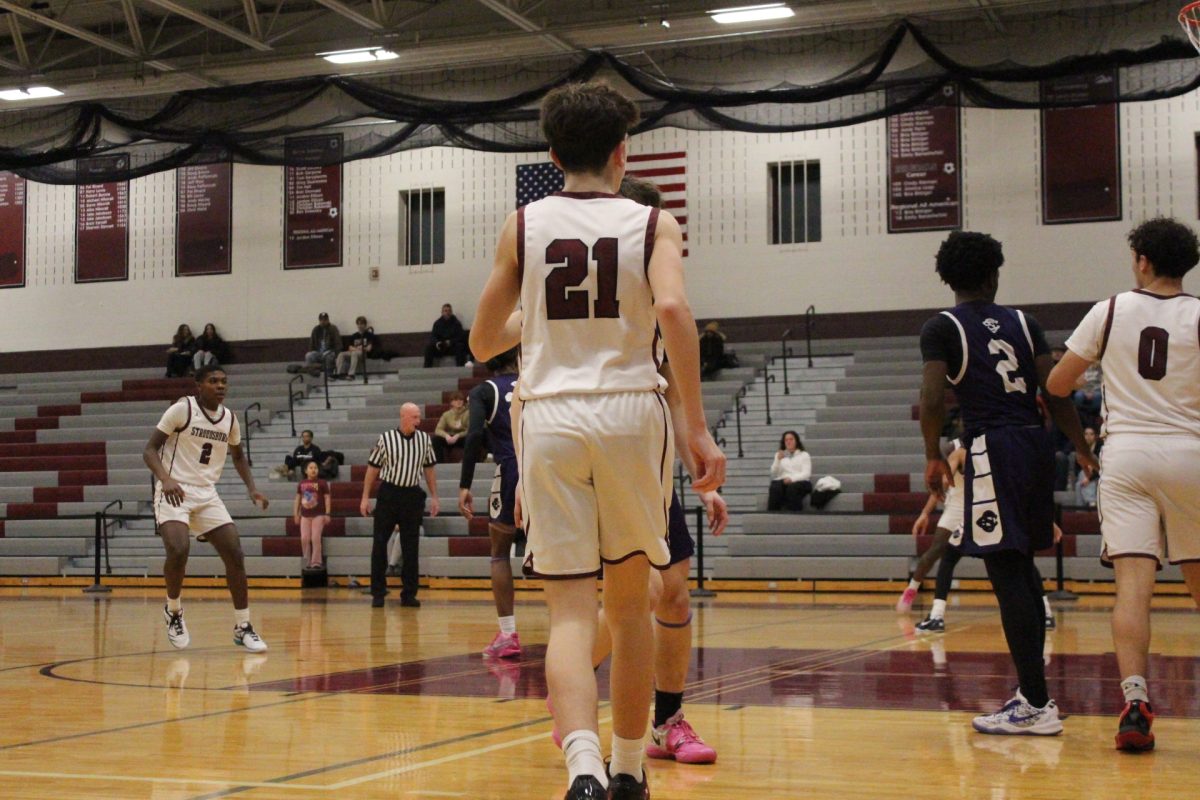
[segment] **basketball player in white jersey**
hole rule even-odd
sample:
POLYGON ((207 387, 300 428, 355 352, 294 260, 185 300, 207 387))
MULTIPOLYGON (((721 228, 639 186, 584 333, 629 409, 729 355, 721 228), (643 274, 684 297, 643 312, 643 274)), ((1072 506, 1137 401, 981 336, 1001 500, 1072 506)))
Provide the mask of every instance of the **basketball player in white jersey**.
POLYGON ((545 669, 568 768, 567 800, 648 798, 649 792, 642 765, 653 669, 653 642, 648 601, 649 567, 666 568, 670 559, 666 538, 673 448, 670 413, 662 396, 666 383, 658 373, 660 326, 682 404, 688 447, 696 465, 696 492, 715 490, 724 480, 724 457, 707 430, 702 408, 695 322, 683 290, 680 227, 671 215, 615 195, 626 167, 627 134, 638 118, 636 105, 604 83, 563 85, 544 98, 540 121, 554 161, 565 173, 564 191, 520 208, 504 222, 492 273, 483 292, 471 334, 471 351, 484 360, 520 343, 522 350, 518 444, 529 573, 544 577, 551 622, 545 669), (596 576, 604 564, 604 602, 613 643, 611 689, 613 720, 612 759, 607 773, 600 754, 596 683, 590 660, 597 629, 596 576), (511 314, 519 299, 524 314, 511 314))
POLYGON ((1116 744, 1118 750, 1141 751, 1154 748, 1153 717, 1146 681, 1150 628, 1150 610, 1157 570, 1164 558, 1180 566, 1194 600, 1200 606, 1200 507, 1196 479, 1200 466, 1200 300, 1183 292, 1183 276, 1200 261, 1200 248, 1193 230, 1175 220, 1160 218, 1142 223, 1129 234, 1136 288, 1095 304, 1067 342, 1067 352, 1051 374, 1046 386, 1051 393, 1068 396, 1089 365, 1099 361, 1102 371, 1104 434, 1098 501, 1103 541, 1102 560, 1114 567, 1117 593, 1112 622, 1115 649, 1126 703, 1118 725, 1116 744))
POLYGON ((238 531, 216 491, 228 451, 252 501, 265 510, 269 500, 257 490, 248 462, 240 446, 240 427, 235 414, 223 405, 228 379, 222 368, 207 364, 196 371, 197 394, 179 399, 167 409, 143 451, 143 459, 156 478, 154 508, 157 530, 166 550, 164 568, 167 597, 164 613, 169 643, 180 650, 191 642, 183 617, 181 593, 192 538, 212 544, 224 562, 228 587, 234 604, 233 642, 251 652, 265 651, 268 647, 250 624, 246 573, 238 531))

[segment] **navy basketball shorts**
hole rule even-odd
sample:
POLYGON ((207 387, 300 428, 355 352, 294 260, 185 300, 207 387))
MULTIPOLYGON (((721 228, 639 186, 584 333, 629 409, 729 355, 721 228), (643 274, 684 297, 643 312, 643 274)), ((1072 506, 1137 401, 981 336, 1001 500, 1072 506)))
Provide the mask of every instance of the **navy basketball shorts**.
POLYGON ((1055 458, 1049 436, 1042 427, 995 427, 966 439, 969 455, 965 466, 964 529, 963 551, 968 555, 982 556, 992 552, 1015 550, 1028 555, 1053 545, 1055 458))
POLYGON ((515 499, 515 492, 518 479, 518 467, 515 459, 505 459, 496 464, 489 500, 489 519, 491 523, 510 526, 514 525, 515 499))
POLYGON ((668 545, 670 556, 669 565, 672 566, 678 563, 690 560, 695 551, 695 545, 688 528, 686 517, 677 493, 673 489, 669 512, 668 523, 668 545))

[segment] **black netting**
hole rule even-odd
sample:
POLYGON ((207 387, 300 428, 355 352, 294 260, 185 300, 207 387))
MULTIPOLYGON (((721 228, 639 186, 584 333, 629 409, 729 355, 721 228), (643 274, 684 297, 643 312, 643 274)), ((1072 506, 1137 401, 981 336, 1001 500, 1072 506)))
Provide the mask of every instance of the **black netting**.
POLYGON ((644 118, 637 132, 665 127, 769 133, 792 132, 856 124, 910 110, 956 86, 959 104, 975 107, 1024 109, 1087 103, 1044 99, 1043 82, 1086 74, 1113 73, 1116 102, 1156 100, 1186 93, 1200 86, 1200 59, 1178 30, 1170 38, 1152 24, 1163 3, 1152 2, 1116 17, 1110 12, 1063 14, 1051 20, 1009 21, 1003 38, 977 24, 905 21, 887 29, 786 37, 622 55, 594 52, 483 71, 447 71, 436 76, 328 77, 194 91, 163 98, 141 97, 0 115, 0 166, 36 181, 65 184, 78 183, 76 160, 117 151, 130 156, 107 170, 89 171, 89 181, 121 181, 184 165, 225 161, 272 165, 314 163, 285 155, 285 140, 290 136, 337 131, 345 143, 338 160, 368 158, 420 147, 446 145, 495 152, 537 152, 545 149, 537 124, 537 103, 550 89, 565 82, 601 77, 626 85, 639 97, 644 118))

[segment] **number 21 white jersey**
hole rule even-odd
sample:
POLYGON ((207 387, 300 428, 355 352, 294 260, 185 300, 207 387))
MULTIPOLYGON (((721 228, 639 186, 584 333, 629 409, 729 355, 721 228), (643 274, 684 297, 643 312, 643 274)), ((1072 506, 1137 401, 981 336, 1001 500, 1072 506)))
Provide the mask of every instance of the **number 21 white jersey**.
POLYGON ((1188 434, 1200 437, 1200 300, 1189 295, 1161 296, 1140 290, 1121 293, 1094 305, 1066 344, 1067 348, 1088 361, 1099 361, 1102 368, 1104 428, 1106 434, 1188 434))
POLYGON ((235 414, 222 405, 212 417, 205 411, 195 397, 190 396, 179 399, 167 409, 157 426, 168 438, 159 453, 163 466, 172 478, 182 484, 199 487, 214 486, 219 481, 225 462, 229 445, 240 445, 240 428, 235 414))
POLYGON ((562 192, 518 209, 518 266, 521 276, 521 297, 523 312, 519 396, 525 400, 562 394, 661 391, 667 385, 657 372, 661 361, 661 346, 647 273, 659 211, 611 194, 562 192))

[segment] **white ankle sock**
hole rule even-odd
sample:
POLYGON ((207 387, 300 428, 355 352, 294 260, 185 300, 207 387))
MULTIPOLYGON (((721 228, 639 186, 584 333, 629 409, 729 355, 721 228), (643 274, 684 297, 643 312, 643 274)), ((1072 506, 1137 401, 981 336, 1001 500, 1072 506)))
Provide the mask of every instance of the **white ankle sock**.
POLYGON ((612 739, 612 758, 610 766, 611 774, 615 775, 619 773, 633 776, 640 781, 643 776, 642 763, 644 751, 644 738, 634 739, 624 739, 613 734, 612 739))
POLYGON ((169 612, 174 613, 181 611, 182 607, 181 596, 173 599, 167 596, 166 603, 166 607, 169 612))
POLYGON ((250 620, 250 613, 248 608, 244 609, 234 609, 235 626, 240 626, 244 624, 249 624, 250 620))
POLYGON ((1045 611, 1046 616, 1053 616, 1053 609, 1048 598, 1043 594, 1043 600, 1045 611))
POLYGON ((907 588, 915 591, 919 591, 921 587, 921 582, 917 581, 914 579, 910 579, 910 580, 907 588))
POLYGON ((934 599, 929 616, 932 618, 940 619, 944 619, 946 604, 946 600, 942 599, 934 599))
POLYGON ((498 617, 499 628, 501 632, 506 635, 512 635, 516 633, 516 628, 515 615, 509 615, 511 616, 498 617))
POLYGON ((581 775, 593 775, 607 788, 608 780, 601 753, 599 735, 595 732, 588 730, 576 730, 563 737, 563 749, 568 771, 568 785, 574 782, 575 778, 581 775))
POLYGON ((1139 700, 1143 702, 1149 702, 1148 697, 1148 691, 1146 679, 1140 675, 1133 675, 1125 678, 1121 682, 1121 686, 1126 702, 1131 702, 1135 700, 1139 700))

